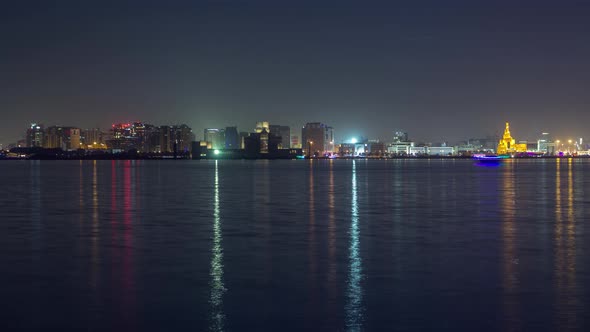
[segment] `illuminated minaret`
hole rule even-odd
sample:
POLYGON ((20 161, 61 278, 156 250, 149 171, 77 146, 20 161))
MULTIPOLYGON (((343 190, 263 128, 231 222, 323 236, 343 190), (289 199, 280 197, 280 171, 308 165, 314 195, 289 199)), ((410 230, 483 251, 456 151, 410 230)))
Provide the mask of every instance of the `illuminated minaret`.
POLYGON ((518 152, 526 152, 526 144, 516 144, 515 139, 511 137, 509 126, 509 122, 506 122, 506 127, 502 139, 498 142, 497 153, 500 154, 504 154, 518 152))

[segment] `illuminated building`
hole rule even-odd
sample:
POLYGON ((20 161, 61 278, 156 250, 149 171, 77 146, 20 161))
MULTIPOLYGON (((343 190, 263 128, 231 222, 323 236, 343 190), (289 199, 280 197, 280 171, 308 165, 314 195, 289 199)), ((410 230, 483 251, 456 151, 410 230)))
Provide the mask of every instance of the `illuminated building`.
POLYGON ((111 137, 106 143, 113 151, 121 152, 122 151, 126 152, 131 150, 142 151, 144 150, 143 146, 146 138, 145 133, 146 126, 140 122, 133 123, 123 123, 113 124, 110 131, 111 137))
POLYGON ((455 154, 455 150, 454 147, 440 146, 438 147, 428 147, 427 150, 428 155, 435 156, 450 156, 455 154))
POLYGON ((275 125, 271 125, 269 127, 270 129, 270 133, 274 135, 274 136, 281 137, 281 143, 279 147, 283 149, 287 149, 291 147, 291 141, 290 128, 289 126, 275 125))
POLYGON ((44 148, 60 148, 66 151, 72 150, 76 150, 82 147, 80 140, 80 128, 70 127, 52 126, 45 129, 44 142, 44 148))
POLYGON ((32 123, 29 129, 27 129, 26 136, 26 147, 43 147, 44 139, 44 130, 43 125, 35 124, 37 123, 32 123))
POLYGON ((355 143, 340 143, 338 147, 338 152, 339 156, 345 157, 348 156, 353 156, 355 152, 355 143))
POLYGON ((500 140, 498 144, 497 151, 498 154, 505 154, 525 152, 527 151, 527 144, 519 144, 515 143, 515 139, 511 136, 509 128, 509 124, 510 123, 506 122, 506 127, 503 136, 500 140))
POLYGON ((411 146, 410 149, 409 154, 413 156, 419 156, 426 155, 427 153, 427 147, 423 146, 411 146))
POLYGON ((179 153, 180 152, 186 153, 190 152, 191 146, 191 142, 195 140, 195 137, 192 130, 187 124, 182 124, 178 126, 174 126, 175 132, 175 137, 177 144, 179 153))
POLYGON ((398 155, 400 156, 405 155, 409 155, 410 153, 411 148, 414 146, 414 142, 403 142, 399 141, 401 142, 396 142, 392 144, 387 147, 387 150, 390 155, 398 155))
POLYGON ((377 140, 370 140, 366 145, 366 153, 371 156, 374 156, 379 157, 384 155, 386 151, 385 144, 377 140))
POLYGON ((185 124, 180 125, 166 126, 161 126, 159 131, 160 143, 160 153, 186 153, 190 152, 191 148, 191 143, 194 139, 194 136, 192 132, 192 129, 185 124))
POLYGON ((204 130, 204 140, 212 145, 212 149, 224 149, 225 145, 225 130, 223 129, 212 128, 208 128, 204 130))
POLYGON ((90 146, 90 145, 103 143, 103 137, 102 133, 99 128, 93 128, 89 129, 82 130, 81 141, 85 146, 90 146))
POLYGON ((302 129, 302 140, 301 142, 302 148, 306 153, 309 156, 321 157, 332 154, 334 150, 334 139, 333 128, 322 123, 316 122, 312 123, 307 123, 302 129))
POLYGON ((260 133, 264 130, 266 130, 268 132, 270 132, 269 123, 268 121, 261 121, 256 123, 255 132, 256 133, 260 133))

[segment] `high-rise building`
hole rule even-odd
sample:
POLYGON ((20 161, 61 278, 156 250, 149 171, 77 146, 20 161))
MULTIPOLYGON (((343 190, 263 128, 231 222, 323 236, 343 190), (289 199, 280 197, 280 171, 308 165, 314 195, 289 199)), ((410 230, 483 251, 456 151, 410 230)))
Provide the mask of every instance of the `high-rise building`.
POLYGON ((80 139, 80 129, 75 127, 71 127, 51 126, 46 129, 44 137, 44 147, 49 148, 60 148, 64 150, 76 150, 82 147, 80 139))
POLYGON ((241 149, 241 141, 240 137, 238 133, 237 127, 233 126, 234 127, 226 127, 225 130, 225 149, 241 149))
POLYGON ((291 147, 291 143, 290 139, 291 133, 290 128, 289 126, 275 125, 269 125, 270 133, 277 137, 281 137, 281 142, 279 146, 279 148, 285 149, 289 149, 291 147))
POLYGON ((160 130, 158 126, 153 125, 149 124, 145 124, 142 140, 142 146, 140 151, 147 153, 158 153, 161 151, 160 142, 160 130))
POLYGON ((208 128, 204 130, 204 140, 209 143, 211 144, 211 148, 214 149, 224 149, 225 145, 225 130, 223 129, 212 128, 208 128))
POLYGON ((90 145, 103 143, 103 137, 102 133, 99 128, 92 128, 90 129, 86 129, 82 131, 81 138, 81 142, 86 146, 90 145))
POLYGON ((164 153, 169 153, 174 152, 174 139, 173 141, 174 134, 171 126, 164 125, 159 127, 160 138, 159 142, 160 150, 159 152, 164 153))
POLYGON ((62 128, 57 126, 51 126, 46 128, 44 138, 44 147, 47 148, 61 148, 62 146, 62 128))
POLYGON ((44 130, 43 125, 35 124, 37 123, 32 123, 29 129, 27 129, 26 136, 26 146, 29 147, 43 147, 44 143, 44 130))
POLYGON ((66 127, 65 130, 65 138, 64 136, 66 150, 77 150, 81 148, 80 136, 81 132, 79 128, 71 127, 66 127))
POLYGON ((189 153, 191 149, 191 144, 194 139, 194 135, 191 128, 185 124, 180 125, 166 126, 160 126, 159 133, 160 140, 159 141, 159 152, 166 153, 189 153))
POLYGON ((121 123, 112 125, 110 138, 107 142, 107 145, 114 150, 127 151, 131 150, 144 151, 144 143, 146 139, 146 125, 140 122, 133 123, 121 123))
POLYGON ((334 141, 333 128, 322 123, 315 122, 313 123, 307 123, 302 129, 302 140, 301 142, 304 153, 309 156, 321 157, 332 154, 334 151, 334 141))
POLYGON ((191 128, 186 124, 182 124, 174 127, 175 131, 175 138, 177 145, 177 151, 183 153, 189 153, 191 149, 191 144, 195 139, 194 135, 191 128))

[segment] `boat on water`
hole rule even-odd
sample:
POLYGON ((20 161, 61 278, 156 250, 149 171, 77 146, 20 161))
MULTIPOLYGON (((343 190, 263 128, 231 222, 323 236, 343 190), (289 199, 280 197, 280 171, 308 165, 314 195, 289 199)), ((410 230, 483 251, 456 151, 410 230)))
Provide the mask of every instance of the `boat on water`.
POLYGON ((511 157, 507 155, 501 155, 481 154, 475 154, 471 157, 475 160, 485 162, 499 162, 505 159, 507 159, 511 157))

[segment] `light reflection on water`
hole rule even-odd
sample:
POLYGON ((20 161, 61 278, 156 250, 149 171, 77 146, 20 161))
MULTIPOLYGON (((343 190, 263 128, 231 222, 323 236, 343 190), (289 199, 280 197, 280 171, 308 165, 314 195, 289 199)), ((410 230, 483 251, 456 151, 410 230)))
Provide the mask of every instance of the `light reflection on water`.
POLYGON ((503 255, 503 277, 504 309, 506 318, 503 330, 508 331, 517 331, 521 330, 520 321, 520 304, 516 295, 520 290, 520 277, 519 268, 520 260, 515 239, 518 237, 518 227, 516 218, 516 213, 518 208, 517 204, 515 182, 517 181, 514 170, 514 163, 507 163, 503 169, 502 184, 502 203, 500 207, 503 215, 502 226, 503 255))
POLYGON ((360 250, 359 212, 358 206, 356 159, 352 161, 352 178, 351 201, 351 220, 350 233, 349 256, 348 289, 346 309, 346 323, 348 331, 358 331, 362 330, 363 309, 362 304, 363 296, 363 292, 361 284, 362 278, 362 263, 359 250, 360 250))
POLYGON ((581 290, 578 287, 576 280, 576 222, 574 212, 574 184, 572 159, 568 157, 567 164, 566 182, 562 180, 562 161, 559 157, 556 162, 555 213, 555 268, 556 294, 558 303, 557 308, 555 325, 558 329, 562 326, 579 327, 578 316, 578 308, 580 304, 577 298, 581 290))
POLYGON ((590 283, 589 233, 584 231, 586 197, 583 190, 590 185, 589 160, 560 159, 533 161, 507 160, 499 167, 479 167, 471 161, 351 161, 333 160, 252 162, 218 161, 188 162, 109 161, 0 163, 0 179, 4 185, 0 215, 0 309, 11 317, 7 330, 67 330, 241 330, 271 331, 336 330, 477 330, 582 330, 590 303, 583 284, 590 283))
POLYGON ((211 296, 210 300, 211 306, 211 323, 210 330, 215 331, 225 331, 225 315, 223 309, 223 297, 226 290, 224 284, 222 236, 220 213, 219 180, 219 173, 218 162, 216 159, 215 166, 213 201, 213 209, 214 214, 213 227, 213 240, 211 264, 210 274, 211 278, 211 296))

